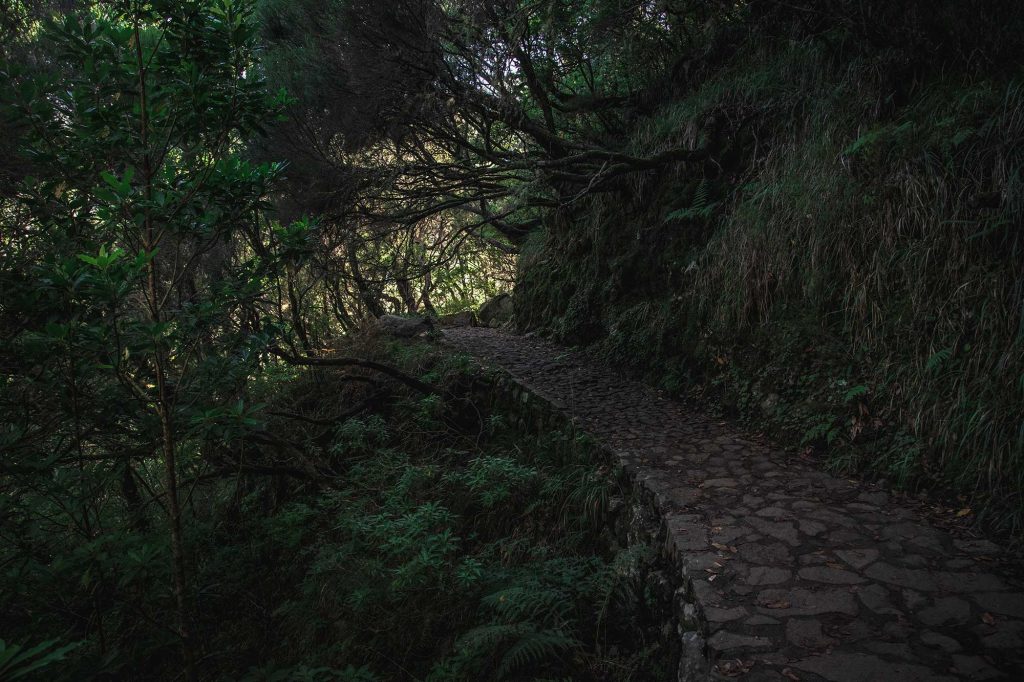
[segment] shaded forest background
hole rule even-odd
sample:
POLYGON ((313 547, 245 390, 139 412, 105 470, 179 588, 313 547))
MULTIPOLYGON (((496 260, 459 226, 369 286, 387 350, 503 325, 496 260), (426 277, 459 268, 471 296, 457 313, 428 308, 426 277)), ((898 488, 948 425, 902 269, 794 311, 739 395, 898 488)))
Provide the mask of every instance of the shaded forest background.
POLYGON ((1021 242, 1024 15, 1017 2, 834 0, 304 0, 68 1, 0 0, 0 640, 0 674, 73 679, 534 679, 657 679, 670 656, 651 633, 656 601, 634 579, 653 565, 641 548, 594 549, 614 479, 573 433, 538 440, 491 411, 471 409, 466 365, 418 342, 399 343, 374 333, 372 320, 386 314, 446 315, 513 288, 516 325, 579 346, 678 395, 740 416, 838 471, 884 478, 897 487, 934 489, 965 516, 1008 538, 1019 538, 1024 517, 1024 246, 1021 242))

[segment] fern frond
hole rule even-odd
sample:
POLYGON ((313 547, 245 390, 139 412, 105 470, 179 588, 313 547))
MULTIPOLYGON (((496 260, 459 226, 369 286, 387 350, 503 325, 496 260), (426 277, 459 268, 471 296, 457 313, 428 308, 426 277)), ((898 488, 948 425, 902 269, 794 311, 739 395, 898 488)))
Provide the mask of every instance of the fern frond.
POLYGON ((544 623, 561 622, 566 618, 572 607, 572 602, 568 595, 557 589, 540 587, 540 585, 517 585, 497 591, 482 598, 482 605, 490 608, 506 622, 527 621, 544 623))
POLYGON ((34 647, 29 648, 13 643, 7 643, 0 638, 0 679, 13 681, 24 678, 30 674, 63 660, 69 652, 78 647, 80 643, 74 643, 63 646, 57 646, 57 640, 46 641, 34 647))
POLYGON ((493 651, 498 645, 511 638, 521 636, 530 630, 530 626, 522 623, 490 623, 473 628, 458 638, 455 648, 465 653, 478 654, 493 651))
POLYGON ((495 677, 500 680, 511 674, 543 662, 549 662, 553 659, 561 657, 565 652, 580 646, 580 641, 560 630, 543 630, 526 634, 507 650, 495 672, 495 677))

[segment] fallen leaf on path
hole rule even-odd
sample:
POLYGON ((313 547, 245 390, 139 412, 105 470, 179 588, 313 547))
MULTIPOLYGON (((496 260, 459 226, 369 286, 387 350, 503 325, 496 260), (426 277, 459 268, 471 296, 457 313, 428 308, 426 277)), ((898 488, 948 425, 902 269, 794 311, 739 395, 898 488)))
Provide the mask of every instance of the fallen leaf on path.
POLYGON ((983 622, 989 625, 995 625, 995 617, 990 613, 987 612, 982 614, 981 618, 983 622))
POLYGON ((771 601, 764 604, 764 608, 775 609, 783 609, 790 608, 791 604, 789 601, 783 600, 778 600, 774 601, 771 601))
POLYGON ((716 666, 717 672, 729 677, 736 677, 747 673, 753 667, 753 661, 744 661, 738 659, 719 662, 716 666))

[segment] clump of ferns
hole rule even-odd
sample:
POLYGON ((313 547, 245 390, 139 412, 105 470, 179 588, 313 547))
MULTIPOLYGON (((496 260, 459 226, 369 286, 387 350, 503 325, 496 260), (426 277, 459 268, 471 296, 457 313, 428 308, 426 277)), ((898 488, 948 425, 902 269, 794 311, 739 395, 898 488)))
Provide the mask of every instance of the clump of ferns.
POLYGON ((642 608, 646 597, 644 578, 652 557, 646 548, 636 547, 622 552, 609 564, 593 557, 560 557, 539 562, 533 566, 493 571, 483 578, 491 586, 480 600, 479 615, 486 621, 463 633, 455 642, 453 654, 435 668, 430 680, 455 679, 490 680, 537 679, 536 674, 554 675, 569 674, 575 680, 585 671, 607 667, 602 652, 608 650, 608 639, 620 640, 623 631, 638 632, 636 618, 628 615, 642 608), (585 652, 596 649, 597 656, 585 652))
POLYGON ((374 414, 364 417, 359 417, 347 419, 341 422, 335 427, 332 442, 329 449, 333 456, 357 457, 375 454, 387 441, 391 435, 390 428, 386 421, 379 415, 374 414))
POLYGON ((548 673, 569 669, 572 658, 582 649, 582 642, 576 637, 577 595, 574 590, 588 570, 596 568, 590 560, 562 560, 546 561, 535 570, 510 572, 505 584, 494 587, 480 601, 479 615, 487 621, 462 634, 455 643, 453 654, 436 667, 429 680, 457 679, 490 680, 518 679, 529 672, 548 673))
POLYGON ((522 510, 534 496, 543 477, 538 469, 509 456, 485 455, 470 460, 465 467, 448 472, 440 479, 448 492, 448 497, 463 516, 469 519, 475 531, 486 537, 497 537, 512 531, 516 525, 523 522, 523 513, 509 513, 514 510, 522 510))

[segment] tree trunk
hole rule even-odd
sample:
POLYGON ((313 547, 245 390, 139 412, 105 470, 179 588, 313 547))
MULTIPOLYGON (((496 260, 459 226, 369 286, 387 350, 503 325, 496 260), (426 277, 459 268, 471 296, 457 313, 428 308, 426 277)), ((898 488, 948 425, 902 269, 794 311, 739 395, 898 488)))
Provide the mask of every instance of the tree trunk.
POLYGON ((407 312, 411 314, 416 313, 418 308, 418 302, 415 295, 410 281, 406 278, 400 278, 395 281, 407 312))
MULTIPOLYGON (((190 611, 187 596, 187 585, 185 575, 185 556, 177 482, 176 447, 172 414, 173 402, 169 394, 166 376, 166 357, 162 348, 158 345, 153 354, 153 361, 157 388, 156 407, 161 427, 160 443, 165 465, 165 485, 172 555, 172 586, 177 614, 177 623, 186 678, 191 682, 199 682, 193 649, 190 611)), ((155 172, 149 147, 149 122, 146 78, 147 68, 143 53, 141 30, 137 20, 134 27, 134 39, 139 87, 140 139, 143 150, 143 184, 148 206, 153 198, 153 177, 155 172)), ((154 255, 148 260, 146 290, 150 321, 155 325, 160 325, 162 304, 157 275, 157 261, 154 255)), ((152 255, 157 246, 152 216, 146 207, 143 228, 143 248, 152 255)))
POLYGON ((306 353, 310 352, 312 347, 307 332, 302 315, 301 306, 301 301, 293 283, 297 268, 293 263, 288 263, 286 273, 286 287, 289 300, 290 315, 293 326, 303 349, 306 353))

